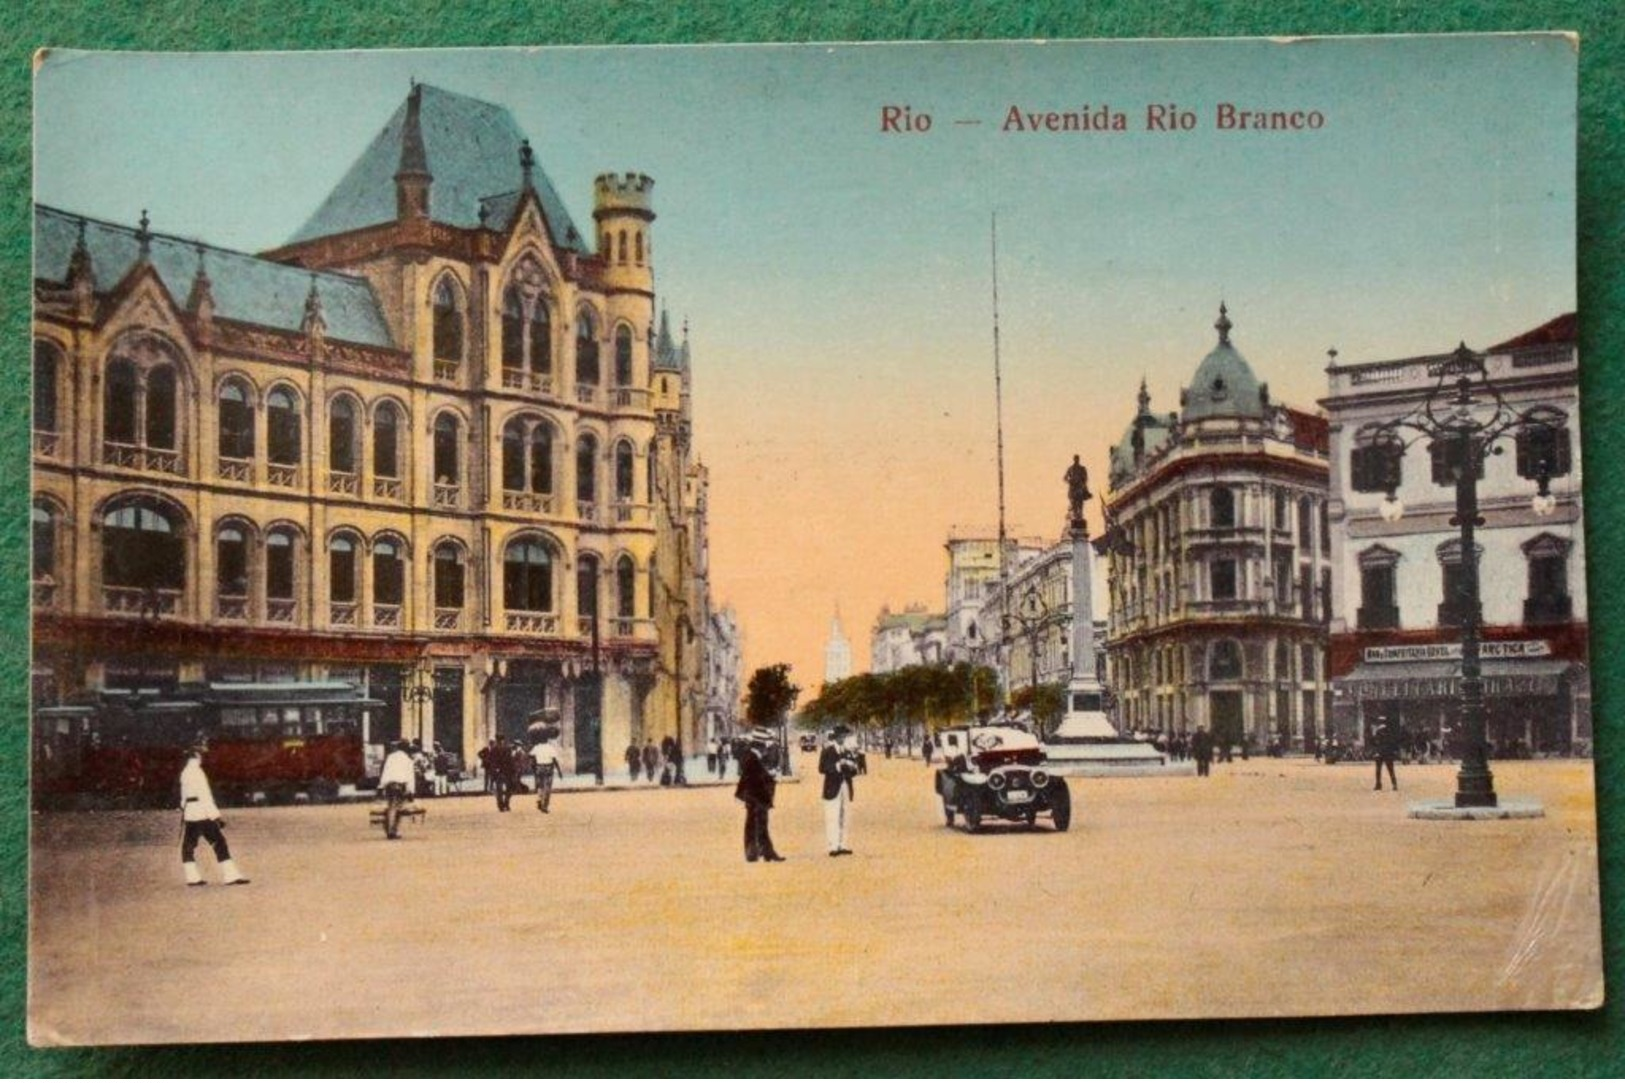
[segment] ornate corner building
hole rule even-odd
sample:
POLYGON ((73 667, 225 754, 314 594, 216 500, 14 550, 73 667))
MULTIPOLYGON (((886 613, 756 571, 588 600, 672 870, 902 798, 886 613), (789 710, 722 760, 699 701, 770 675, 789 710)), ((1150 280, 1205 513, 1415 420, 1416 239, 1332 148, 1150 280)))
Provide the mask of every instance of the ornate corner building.
POLYGON ((705 468, 691 462, 690 351, 654 313, 652 180, 639 174, 603 174, 595 183, 592 233, 582 236, 507 108, 418 84, 290 243, 256 257, 153 231, 36 206, 33 570, 36 702, 61 702, 84 692, 186 681, 354 680, 380 701, 371 737, 434 740, 469 757, 493 735, 522 733, 529 713, 545 706, 562 712, 566 749, 583 771, 635 740, 675 735, 694 748, 703 735, 710 604, 705 567, 705 468))
POLYGON ((1229 338, 1233 325, 1221 304, 1216 345, 1199 364, 1176 412, 1157 415, 1143 381, 1134 418, 1110 455, 1110 491, 1105 500, 1107 528, 1098 545, 1108 558, 1108 685, 1116 697, 1119 729, 1173 734, 1205 727, 1220 740, 1305 749, 1319 739, 1331 710, 1325 660, 1330 603, 1332 543, 1328 527, 1328 428, 1325 418, 1272 402, 1267 388, 1229 338))

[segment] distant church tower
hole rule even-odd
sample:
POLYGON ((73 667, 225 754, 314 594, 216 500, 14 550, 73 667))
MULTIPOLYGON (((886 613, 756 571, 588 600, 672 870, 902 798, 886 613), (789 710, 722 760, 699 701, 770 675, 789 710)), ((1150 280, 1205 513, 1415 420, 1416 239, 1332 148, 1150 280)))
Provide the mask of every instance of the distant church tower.
POLYGON ((850 643, 842 630, 838 608, 832 620, 830 637, 825 647, 825 662, 824 683, 828 684, 851 677, 852 668, 852 651, 850 643))

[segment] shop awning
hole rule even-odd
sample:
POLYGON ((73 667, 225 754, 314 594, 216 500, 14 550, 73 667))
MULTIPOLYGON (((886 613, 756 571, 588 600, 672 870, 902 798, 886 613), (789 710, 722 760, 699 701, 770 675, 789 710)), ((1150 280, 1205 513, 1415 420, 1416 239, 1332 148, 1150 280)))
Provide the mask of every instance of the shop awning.
MULTIPOLYGON (((1453 698, 1460 695, 1460 661, 1426 661, 1419 662, 1380 663, 1362 662, 1337 682, 1352 698, 1363 700, 1453 698)), ((1563 679, 1576 667, 1576 663, 1563 660, 1537 659, 1486 659, 1481 664, 1486 697, 1515 696, 1553 696, 1564 694, 1563 679)))

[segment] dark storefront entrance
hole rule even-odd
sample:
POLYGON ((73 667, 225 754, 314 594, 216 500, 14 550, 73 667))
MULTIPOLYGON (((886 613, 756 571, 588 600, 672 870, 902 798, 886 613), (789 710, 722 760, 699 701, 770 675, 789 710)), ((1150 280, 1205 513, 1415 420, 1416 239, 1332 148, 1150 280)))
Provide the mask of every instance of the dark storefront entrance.
POLYGON ((464 676, 462 668, 441 668, 434 671, 433 719, 433 742, 440 744, 445 750, 461 754, 463 735, 464 676))
POLYGON ((558 674, 556 667, 542 663, 516 660, 509 663, 506 678, 497 685, 496 700, 496 733, 512 741, 524 742, 526 735, 527 722, 531 713, 548 705, 546 697, 547 683, 558 674))
POLYGON ((1243 739, 1243 704, 1242 693, 1238 691, 1216 691, 1209 694, 1209 700, 1213 735, 1216 743, 1220 745, 1228 744, 1239 745, 1243 739))

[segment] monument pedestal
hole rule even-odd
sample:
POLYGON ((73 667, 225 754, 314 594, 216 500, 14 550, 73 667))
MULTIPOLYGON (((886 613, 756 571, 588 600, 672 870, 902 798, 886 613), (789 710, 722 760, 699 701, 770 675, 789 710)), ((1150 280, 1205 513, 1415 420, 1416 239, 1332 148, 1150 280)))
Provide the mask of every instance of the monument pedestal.
POLYGON ((1068 711, 1054 732, 1045 742, 1045 767, 1055 775, 1073 777, 1113 777, 1159 775, 1194 775, 1195 763, 1174 761, 1149 743, 1123 738, 1100 709, 1101 689, 1096 682, 1074 681, 1069 690, 1068 711))

